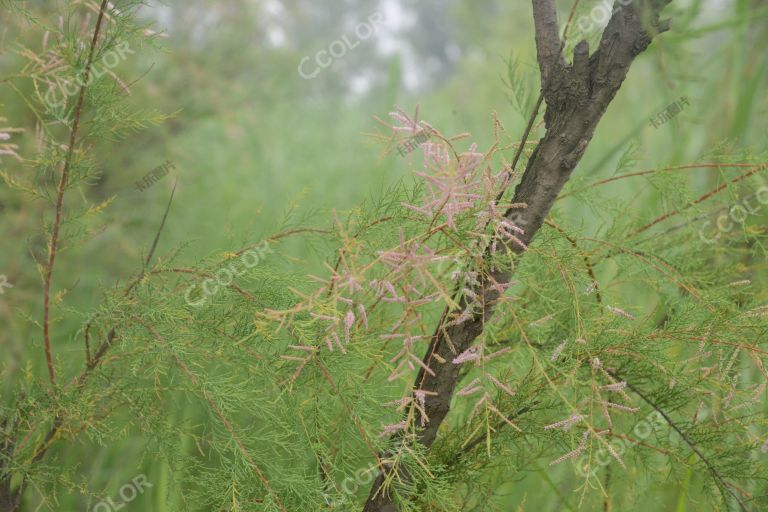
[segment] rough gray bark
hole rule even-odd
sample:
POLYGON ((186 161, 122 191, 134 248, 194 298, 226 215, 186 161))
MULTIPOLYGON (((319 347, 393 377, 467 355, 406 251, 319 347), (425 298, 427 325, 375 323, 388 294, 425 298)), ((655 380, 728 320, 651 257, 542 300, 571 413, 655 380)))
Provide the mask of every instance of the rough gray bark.
MULTIPOLYGON (((584 153, 600 120, 623 83, 634 59, 648 48, 654 36, 669 29, 669 22, 660 20, 660 11, 672 0, 625 0, 615 3, 612 16, 602 36, 599 48, 591 55, 586 40, 576 44, 572 66, 567 64, 562 56, 557 17, 554 0, 532 0, 537 52, 542 84, 542 93, 547 105, 545 115, 546 133, 537 146, 515 191, 513 203, 525 203, 528 208, 507 212, 507 217, 525 228, 525 234, 519 237, 527 246, 532 241, 584 153)), ((474 291, 481 299, 481 306, 472 319, 458 325, 446 326, 448 311, 444 313, 424 359, 435 375, 420 370, 413 388, 428 391, 425 408, 427 425, 419 434, 419 442, 428 448, 433 444, 439 428, 449 411, 452 398, 457 385, 460 366, 450 362, 457 354, 467 350, 483 331, 485 323, 491 319, 499 293, 490 283, 509 283, 511 271, 492 269, 485 273, 474 291)), ((389 476, 390 469, 375 479, 363 512, 397 512, 393 497, 382 486, 389 476)), ((505 249, 521 256, 524 249, 510 242, 505 249)), ((463 299, 460 304, 464 309, 468 304, 463 299)))

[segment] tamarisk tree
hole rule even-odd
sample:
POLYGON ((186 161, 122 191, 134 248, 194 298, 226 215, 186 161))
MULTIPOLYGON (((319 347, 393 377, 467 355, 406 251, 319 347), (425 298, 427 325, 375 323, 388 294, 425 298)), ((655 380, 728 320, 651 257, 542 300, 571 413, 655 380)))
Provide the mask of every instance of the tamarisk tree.
MULTIPOLYGON (((562 509, 611 510, 662 508, 654 488, 680 485, 681 500, 693 495, 706 509, 756 511, 768 506, 766 394, 766 289, 764 232, 720 233, 729 253, 703 250, 694 221, 703 205, 738 183, 753 183, 766 168, 764 156, 735 158, 718 149, 690 164, 637 171, 629 149, 611 179, 574 184, 577 166, 635 62, 671 26, 662 13, 672 0, 618 0, 595 49, 580 40, 566 56, 568 23, 560 25, 554 0, 532 0, 540 92, 522 137, 513 136, 495 112, 491 142, 448 133, 423 119, 420 109, 396 108, 372 135, 389 155, 408 143, 404 162, 415 168, 414 180, 397 184, 349 213, 301 218, 291 211, 281 226, 189 265, 181 248, 162 249, 161 234, 175 223, 170 199, 138 267, 85 311, 66 303, 77 281, 58 269, 67 264, 66 251, 90 231, 111 200, 90 204, 88 187, 98 180, 97 151, 165 117, 127 104, 127 89, 141 87, 114 74, 90 75, 94 65, 108 50, 141 48, 155 34, 135 21, 140 1, 110 2, 76 2, 51 26, 16 2, 0 2, 43 29, 39 52, 18 48, 25 68, 0 83, 11 83, 33 113, 37 145, 24 146, 20 129, 0 128, 1 175, 6 185, 44 215, 44 244, 29 247, 40 284, 40 305, 20 303, 31 312, 14 325, 15 338, 28 340, 3 361, 0 412, 0 511, 60 510, 63 502, 89 507, 108 496, 85 478, 94 445, 105 451, 130 437, 144 442, 136 460, 121 456, 110 472, 131 483, 143 463, 141 498, 150 510, 296 511, 305 510, 392 512, 526 510, 533 498, 519 488, 529 474, 549 486, 562 509), (614 182, 644 177, 654 180, 669 210, 650 219, 601 191, 614 182), (714 172, 728 177, 727 183, 686 202, 673 177, 685 172, 714 172), (305 272, 286 240, 312 242, 321 271, 305 272), (603 222, 589 226, 558 208, 565 203, 588 205, 603 222), (543 107, 543 137, 529 141, 538 132, 543 107), (77 94, 59 93, 74 81, 77 94), (259 247, 258 258, 243 259, 259 247)), ((520 69, 509 65, 510 86, 521 93, 520 69)), ((26 282, 14 281, 15 294, 26 282)))
MULTIPOLYGON (((538 143, 515 191, 512 207, 505 212, 503 219, 510 221, 514 218, 519 225, 519 235, 509 240, 503 229, 496 233, 492 243, 517 256, 525 251, 543 224, 555 201, 585 152, 599 122, 624 81, 634 59, 648 47, 655 36, 669 29, 669 21, 660 21, 660 12, 671 0, 617 2, 615 10, 602 36, 599 48, 591 54, 586 40, 575 46, 572 65, 567 64, 562 55, 563 48, 554 0, 532 0, 538 62, 541 74, 542 96, 546 104, 545 120, 546 134, 538 143)), ((481 264, 467 294, 463 289, 455 299, 467 316, 460 322, 449 322, 450 308, 441 317, 414 385, 414 392, 426 396, 422 410, 416 411, 415 416, 424 418, 425 428, 418 434, 419 442, 428 448, 432 446, 439 428, 447 414, 459 380, 461 364, 440 364, 468 351, 493 316, 495 304, 511 277, 511 269, 493 263, 491 251, 482 255, 481 264)), ((394 511, 391 498, 381 488, 385 480, 391 477, 386 470, 376 479, 365 511, 394 511)))

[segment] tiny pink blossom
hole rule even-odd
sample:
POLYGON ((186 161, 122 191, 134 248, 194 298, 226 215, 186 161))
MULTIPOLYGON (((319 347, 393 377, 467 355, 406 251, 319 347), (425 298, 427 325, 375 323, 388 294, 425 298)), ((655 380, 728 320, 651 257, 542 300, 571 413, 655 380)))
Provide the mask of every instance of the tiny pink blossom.
POLYGON ((346 343, 350 343, 350 330, 355 321, 355 316, 351 309, 346 313, 345 320, 345 339, 346 343))
POLYGON ((528 323, 529 327, 540 327, 554 318, 554 315, 551 314, 546 316, 535 321, 528 323))
POLYGON ((482 389, 482 387, 478 385, 480 381, 478 377, 469 384, 459 391, 457 392, 457 396, 467 396, 472 394, 482 389))
POLYGON ((316 347, 301 345, 289 345, 288 347, 292 349, 297 350, 309 352, 314 352, 318 349, 316 347))
POLYGON ((626 465, 625 464, 619 455, 614 449, 609 442, 608 444, 607 442, 606 447, 609 452, 619 463, 622 467, 622 468, 626 469, 626 465))
POLYGON ((393 433, 399 431, 406 429, 406 423, 407 422, 404 421, 394 424, 387 425, 383 427, 383 431, 379 436, 382 437, 393 433))
POLYGON ((488 379, 495 385, 500 389, 510 396, 514 396, 515 392, 505 384, 501 382, 494 377, 490 375, 487 375, 488 379))
POLYGON ((472 319, 473 313, 471 308, 467 308, 447 324, 448 326, 459 325, 463 323, 472 319))
POLYGON ((619 308, 614 307, 607 305, 606 308, 609 311, 615 314, 615 315, 633 320, 636 319, 634 316, 627 312, 619 308))
POLYGON ((512 350, 510 347, 507 347, 490 354, 483 357, 484 361, 488 361, 500 356, 512 350))
POLYGON ((338 321, 336 318, 325 315, 321 315, 314 313, 310 312, 310 316, 317 319, 335 323, 338 321))
POLYGON ((364 326, 367 331, 368 329, 368 321, 366 311, 364 306, 362 303, 358 305, 358 310, 364 326))
POLYGON ((546 430, 561 428, 564 430, 568 430, 572 426, 582 420, 582 416, 574 413, 571 417, 552 424, 547 425, 543 427, 546 430))
POLYGON ((620 382, 603 386, 602 389, 609 391, 620 391, 626 388, 627 384, 624 380, 620 382))
POLYGON ((567 460, 574 458, 580 454, 584 451, 586 447, 586 443, 589 433, 587 429, 583 434, 579 444, 576 449, 556 459, 549 464, 551 465, 555 465, 567 460))
POLYGON ((480 358, 477 347, 471 347, 452 360, 452 363, 456 365, 462 364, 470 361, 474 361, 480 358))
POLYGON ((345 354, 347 353, 337 333, 335 331, 331 333, 333 334, 332 335, 336 344, 344 355, 345 354))
POLYGON ((630 407, 615 403, 607 401, 603 401, 604 404, 608 407, 627 412, 639 412, 640 410, 639 408, 635 407, 630 407))
POLYGON ((550 360, 553 362, 557 361, 566 346, 567 341, 563 341, 555 350, 550 360))
POLYGON ((416 398, 423 409, 426 407, 426 391, 424 390, 415 390, 413 393, 416 398))

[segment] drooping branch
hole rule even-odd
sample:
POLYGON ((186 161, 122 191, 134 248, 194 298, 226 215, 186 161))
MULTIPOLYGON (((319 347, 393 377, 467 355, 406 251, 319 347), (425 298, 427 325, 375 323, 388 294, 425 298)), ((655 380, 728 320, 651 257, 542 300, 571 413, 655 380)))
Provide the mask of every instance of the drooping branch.
MULTIPOLYGON (((543 224, 557 197, 585 152, 599 122, 624 81, 634 59, 648 48, 654 36, 669 29, 669 22, 659 20, 660 12, 672 0, 632 0, 615 6, 611 19, 602 36, 600 47, 591 55, 586 41, 579 42, 575 47, 573 65, 567 65, 561 55, 563 45, 558 34, 558 24, 554 0, 532 0, 537 52, 541 76, 542 93, 547 105, 545 116, 546 133, 537 146, 516 189, 512 203, 528 205, 525 210, 509 210, 506 216, 526 229, 519 238, 527 247, 543 224)), ((428 448, 433 444, 440 426, 448 413, 459 378, 460 365, 450 363, 458 354, 470 348, 494 314, 494 307, 500 296, 499 285, 510 282, 512 271, 490 267, 472 291, 479 298, 474 303, 464 295, 454 299, 464 309, 474 308, 470 319, 460 324, 448 325, 449 311, 444 312, 423 361, 432 372, 419 371, 413 389, 427 392, 423 412, 415 410, 415 416, 426 423, 417 440, 428 448)), ((386 468, 374 482, 364 508, 364 512, 396 512, 394 498, 384 484, 392 480, 394 468, 386 468)), ((506 242, 503 249, 520 257, 524 251, 521 246, 506 242)), ((407 475, 393 475, 407 481, 407 475)))

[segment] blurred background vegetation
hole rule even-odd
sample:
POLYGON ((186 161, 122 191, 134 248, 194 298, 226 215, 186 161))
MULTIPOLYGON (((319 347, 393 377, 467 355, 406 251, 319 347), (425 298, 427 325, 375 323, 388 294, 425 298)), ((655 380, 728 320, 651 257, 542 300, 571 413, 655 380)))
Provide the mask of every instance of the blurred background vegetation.
MULTIPOLYGON (((157 33, 115 70, 130 87, 132 104, 170 114, 171 119, 96 149, 102 176, 86 197, 96 205, 114 196, 114 201, 87 228, 101 232, 85 244, 62 254, 57 273, 57 290, 69 289, 67 301, 75 309, 96 308, 104 287, 113 288, 135 275, 157 229, 174 183, 178 186, 159 251, 182 246, 181 260, 189 263, 295 226, 327 227, 333 218, 411 178, 412 164, 368 135, 396 104, 411 112, 420 104, 422 117, 445 133, 470 132, 482 148, 493 142, 493 111, 512 135, 520 136, 539 89, 529 1, 517 0, 180 0, 148 3, 141 16, 157 33), (300 60, 328 47, 377 11, 385 16, 378 32, 308 81, 297 72, 300 60), (177 168, 147 191, 139 192, 133 184, 167 159, 177 168)), ((623 172, 722 159, 765 162, 768 143, 768 57, 768 0, 676 0, 670 10, 674 26, 637 62, 601 125, 568 191, 623 172), (655 129, 648 120, 683 96, 691 104, 669 122, 655 129)), ((0 355, 9 362, 12 354, 39 352, 39 361, 23 360, 24 370, 44 375, 40 330, 42 283, 28 248, 46 245, 39 223, 45 204, 29 204, 3 186, 0 190, 0 271, 15 286, 0 297, 0 355)), ((559 215, 588 236, 616 220, 596 214, 589 203, 598 202, 618 217, 628 211, 648 221, 723 183, 729 176, 713 171, 623 180, 558 204, 559 215)), ((179 494, 168 490, 174 471, 146 456, 147 442, 127 428, 115 441, 62 447, 55 456, 76 466, 90 492, 112 495, 140 471, 156 486, 125 510, 179 510, 179 494)), ((577 506, 577 498, 563 499, 560 489, 570 489, 571 470, 559 467, 539 471, 510 486, 506 510, 562 510, 577 506)), ((0 17, 0 80, 17 72, 23 60, 14 53, 21 46, 40 48, 42 34, 39 26, 2 11, 0 17)), ((35 120, 22 98, 31 85, 21 81, 0 84, 0 115, 27 132, 16 140, 21 155, 33 153, 35 120)), ((686 510, 675 482, 666 489, 647 489, 640 474, 627 474, 627 502, 616 510, 648 510, 647 494, 653 493, 654 510, 686 510)), ((279 248, 285 266, 295 273, 316 272, 329 253, 321 239, 288 240, 279 248)), ((62 360, 82 350, 77 337, 84 318, 64 310, 57 325, 57 355, 62 360)), ((722 193, 720 204, 733 204, 767 182, 763 173, 722 193)), ((26 1, 27 7, 49 24, 62 12, 62 1, 26 1)), ((203 423, 203 412, 180 402, 168 415, 190 424, 203 423)), ((719 246, 700 244, 718 266, 739 264, 719 246)), ((82 497, 61 492, 59 510, 83 510, 82 497)), ((768 212, 762 211, 737 229, 762 231, 768 212)), ((575 17, 586 16, 601 0, 586 0, 575 17)), ((562 20, 573 3, 560 1, 562 20)), ((198 450, 187 438, 178 450, 198 450)), ((7 395, 14 383, 4 379, 2 392, 7 395)), ((3 167, 25 166, 4 158, 3 167)), ((712 204, 697 208, 698 213, 712 210, 712 204)), ((692 503, 688 510, 705 510, 692 503)))

